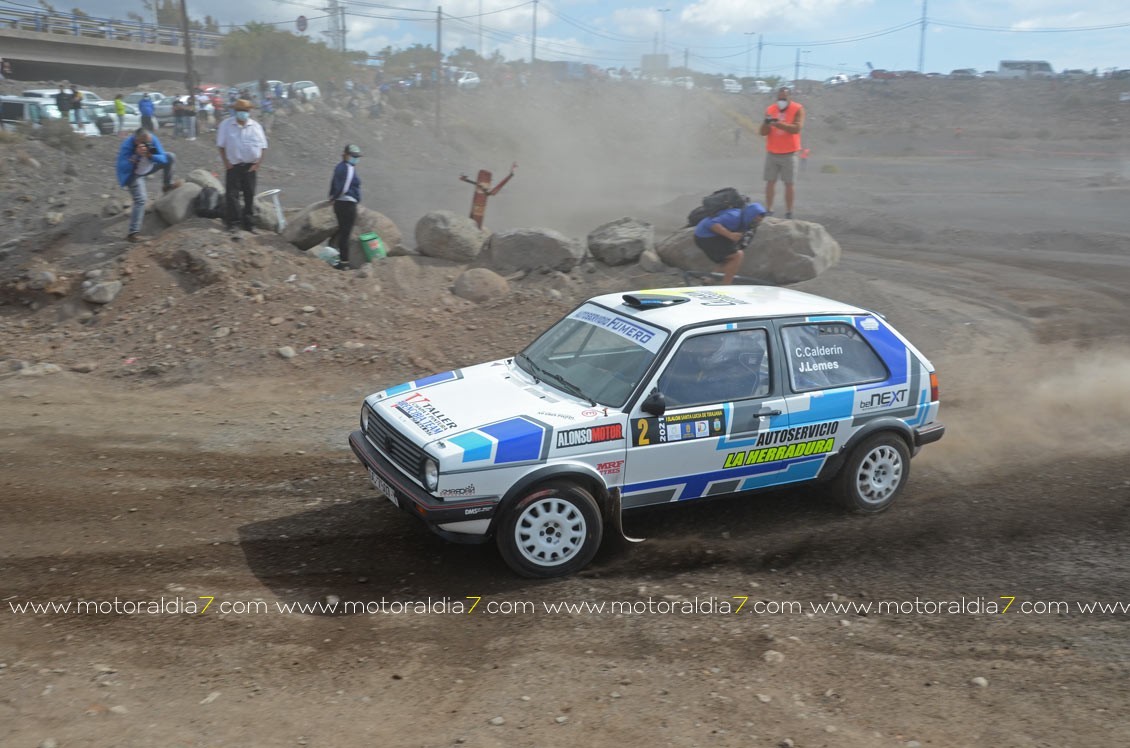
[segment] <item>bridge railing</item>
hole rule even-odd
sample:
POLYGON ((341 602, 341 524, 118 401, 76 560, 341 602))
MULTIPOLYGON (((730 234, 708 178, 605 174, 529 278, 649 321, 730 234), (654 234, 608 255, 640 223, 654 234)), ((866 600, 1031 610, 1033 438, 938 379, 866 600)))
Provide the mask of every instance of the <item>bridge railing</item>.
MULTIPOLYGON (((9 7, 0 7, 0 27, 33 32, 66 35, 78 37, 183 47, 184 36, 180 27, 148 24, 134 20, 124 20, 65 13, 18 9, 9 7)), ((201 49, 209 49, 219 47, 224 34, 190 29, 189 38, 192 46, 201 49)))

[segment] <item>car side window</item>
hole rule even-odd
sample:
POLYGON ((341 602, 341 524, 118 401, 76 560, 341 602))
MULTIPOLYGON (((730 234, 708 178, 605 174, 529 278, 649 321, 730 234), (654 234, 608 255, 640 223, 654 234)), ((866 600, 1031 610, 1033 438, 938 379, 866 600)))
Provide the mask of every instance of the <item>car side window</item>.
POLYGON ((886 380, 890 375, 883 361, 853 326, 840 322, 828 322, 785 326, 782 330, 788 364, 790 381, 793 391, 800 392, 833 387, 849 386, 886 380))
POLYGON ((767 396, 770 391, 770 368, 766 330, 762 329, 734 330, 697 335, 684 339, 669 361, 657 384, 669 407, 676 407, 736 401, 767 396))

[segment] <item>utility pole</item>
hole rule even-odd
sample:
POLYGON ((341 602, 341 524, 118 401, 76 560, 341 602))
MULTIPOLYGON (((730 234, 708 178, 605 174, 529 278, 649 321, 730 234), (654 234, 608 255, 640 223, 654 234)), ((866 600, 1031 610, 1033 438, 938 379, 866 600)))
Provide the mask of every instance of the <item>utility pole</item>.
POLYGON ((436 43, 437 57, 436 68, 437 72, 435 81, 436 87, 435 131, 438 138, 441 132, 441 112, 442 92, 444 81, 443 59, 442 48, 442 6, 437 6, 437 30, 436 43))
POLYGON ((920 47, 918 67, 918 72, 924 73, 924 53, 927 22, 927 4, 928 0, 923 0, 922 5, 922 13, 920 25, 920 47))
POLYGON ((660 47, 659 52, 661 54, 666 54, 666 37, 665 32, 666 18, 666 14, 672 10, 669 8, 659 8, 657 10, 661 17, 660 47))
POLYGON ((338 23, 339 33, 339 51, 344 53, 347 48, 346 44, 347 34, 347 30, 345 18, 346 12, 345 6, 341 5, 339 8, 339 19, 338 23))
POLYGON ((796 50, 794 76, 793 81, 794 89, 799 79, 800 57, 801 51, 799 47, 796 50))
POLYGON ((536 62, 536 53, 537 23, 538 0, 534 0, 533 5, 533 20, 531 46, 531 77, 534 73, 534 69, 536 62))
POLYGON ((345 48, 345 34, 343 20, 343 14, 344 8, 339 6, 338 0, 329 0, 328 7, 322 9, 327 13, 330 29, 323 32, 330 39, 331 47, 343 52, 345 48))
POLYGON ((180 4, 181 18, 181 29, 183 37, 185 58, 186 74, 185 80, 189 103, 193 117, 190 123, 191 130, 188 135, 195 140, 196 134, 196 98, 195 94, 196 80, 187 9, 187 0, 181 0, 180 4))
POLYGON ((762 53, 763 41, 763 35, 759 33, 758 38, 758 52, 757 57, 756 78, 760 80, 761 57, 762 53))
POLYGON ((483 23, 482 19, 483 15, 482 4, 482 0, 479 0, 478 5, 478 54, 481 60, 483 57, 483 23))
MULTIPOLYGON (((752 36, 757 32, 744 32, 749 39, 747 41, 746 66, 746 77, 750 77, 750 57, 752 45, 752 36)), ((760 52, 760 44, 759 46, 759 54, 760 52)))

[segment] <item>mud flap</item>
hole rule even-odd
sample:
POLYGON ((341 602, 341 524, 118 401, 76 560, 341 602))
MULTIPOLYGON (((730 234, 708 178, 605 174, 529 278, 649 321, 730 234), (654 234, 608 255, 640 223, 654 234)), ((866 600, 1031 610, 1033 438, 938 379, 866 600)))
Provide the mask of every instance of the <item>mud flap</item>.
POLYGON ((610 491, 609 499, 608 518, 610 523, 615 529, 620 538, 629 543, 639 543, 644 541, 644 538, 634 538, 626 535, 623 525, 622 518, 622 503, 620 489, 614 489, 610 491))

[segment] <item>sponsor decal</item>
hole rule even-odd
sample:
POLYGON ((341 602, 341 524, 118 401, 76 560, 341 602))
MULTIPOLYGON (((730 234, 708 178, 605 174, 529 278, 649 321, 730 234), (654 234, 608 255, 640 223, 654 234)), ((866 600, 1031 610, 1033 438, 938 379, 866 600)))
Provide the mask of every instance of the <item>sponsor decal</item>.
POLYGON ((653 418, 637 418, 632 424, 632 446, 641 446, 721 436, 725 433, 724 423, 724 412, 720 409, 691 412, 653 418))
POLYGON ((726 295, 720 292, 703 290, 689 291, 681 294, 698 300, 705 306, 725 306, 742 305, 744 301, 726 295))
POLYGON ((597 463, 596 468, 599 473, 603 475, 616 475, 621 473, 622 467, 625 461, 623 460, 618 460, 614 461, 597 463))
POLYGON ((811 372, 818 371, 835 370, 839 368, 839 361, 821 362, 801 361, 798 367, 798 372, 811 372))
POLYGON ((494 508, 490 506, 481 506, 479 507, 470 507, 465 509, 464 512, 465 516, 470 516, 490 511, 494 508))
POLYGON ((576 311, 570 317, 608 330, 626 339, 636 343, 650 352, 657 353, 667 335, 657 329, 631 319, 599 310, 593 307, 587 307, 576 311))
POLYGON ((824 345, 816 346, 797 346, 794 352, 795 358, 808 358, 834 356, 839 356, 843 355, 844 351, 842 347, 837 345, 826 346, 824 345))
POLYGON ((606 425, 560 431, 557 435, 556 448, 566 448, 624 439, 623 425, 618 422, 606 425))
POLYGON ((601 412, 598 410, 589 408, 591 409, 585 409, 581 411, 581 416, 588 418, 594 418, 600 416, 601 412))
POLYGON ((723 467, 730 468, 789 459, 827 453, 832 451, 835 442, 835 438, 826 438, 777 446, 730 453, 726 455, 723 467))
POLYGON ((473 484, 468 486, 457 488, 444 489, 439 492, 441 496, 470 496, 476 493, 475 487, 473 484))
POLYGON ((860 326, 863 330, 872 331, 879 329, 879 324, 877 320, 872 317, 865 317, 860 322, 860 326))
POLYGON ((576 420, 574 417, 566 414, 543 411, 538 411, 536 415, 553 418, 555 418, 567 421, 572 421, 576 420))
POLYGON ((860 410, 888 407, 898 404, 905 404, 907 394, 907 390, 904 389, 891 392, 874 393, 868 398, 859 401, 859 406, 860 410))
POLYGON ((757 446, 762 447, 778 444, 784 444, 792 442, 809 440, 836 434, 840 425, 838 421, 830 421, 805 426, 773 430, 761 433, 758 437, 757 446))
POLYGON ((457 423, 445 415, 424 395, 417 392, 400 401, 393 406, 407 417, 427 435, 437 435, 445 431, 458 428, 457 423))

